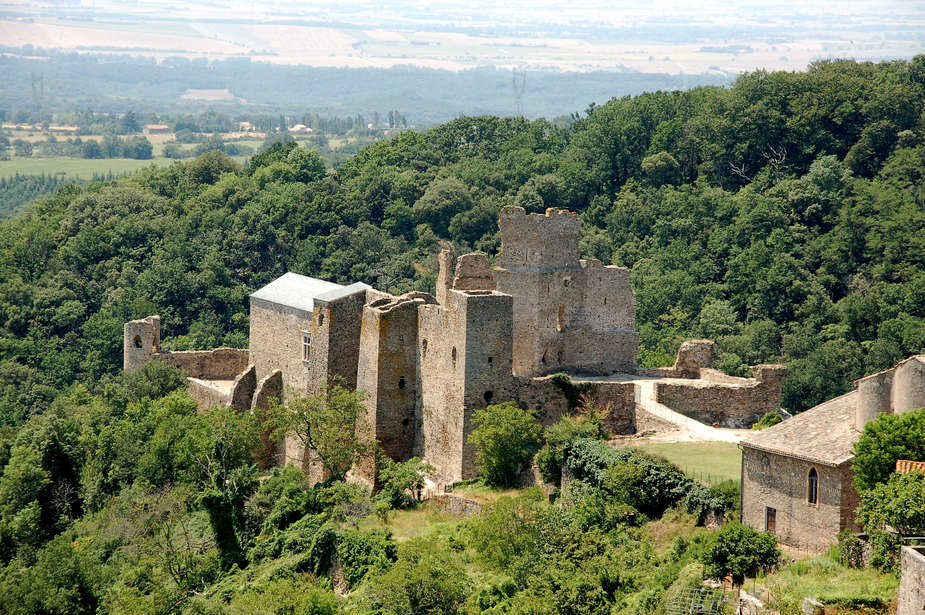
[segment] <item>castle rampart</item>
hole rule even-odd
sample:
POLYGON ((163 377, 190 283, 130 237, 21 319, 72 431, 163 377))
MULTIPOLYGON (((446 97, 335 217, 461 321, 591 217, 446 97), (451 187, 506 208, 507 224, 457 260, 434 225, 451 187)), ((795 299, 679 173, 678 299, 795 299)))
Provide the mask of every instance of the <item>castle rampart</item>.
POLYGON ((599 261, 579 259, 578 240, 581 224, 577 216, 563 210, 550 209, 544 214, 528 214, 520 207, 504 207, 499 220, 503 248, 494 271, 497 290, 514 296, 514 330, 513 369, 517 376, 538 376, 563 371, 601 375, 634 371, 638 339, 635 329, 635 298, 630 283, 629 272, 624 268, 602 265, 599 261))
MULTIPOLYGON (((363 392, 365 409, 357 427, 359 437, 375 441, 387 456, 398 461, 419 455, 435 467, 435 481, 451 482, 476 476, 475 451, 467 442, 476 409, 510 400, 533 411, 545 427, 576 411, 580 392, 590 397, 602 412, 602 425, 610 435, 633 433, 640 425, 661 425, 636 412, 641 386, 650 398, 704 422, 740 426, 778 408, 785 369, 780 366, 755 366, 752 379, 734 378, 712 369, 713 343, 706 339, 683 343, 673 368, 637 369, 636 362, 635 298, 628 269, 579 258, 580 219, 568 211, 551 209, 544 214, 527 214, 522 208, 505 207, 499 215, 503 249, 493 270, 486 254, 465 254, 454 262, 446 249, 438 255, 439 268, 435 297, 418 291, 395 297, 360 283, 343 286, 289 272, 250 295, 250 351, 231 349, 161 354, 158 316, 125 324, 125 369, 135 369, 155 358, 178 365, 190 375, 190 392, 202 406, 226 404, 265 411, 270 398, 321 394, 335 381, 363 392), (552 375, 567 372, 573 380, 552 375)), ((314 482, 325 478, 319 458, 293 436, 280 443, 265 438, 261 459, 299 464, 314 482)), ((351 476, 372 483, 376 477, 373 460, 355 467, 351 476)))

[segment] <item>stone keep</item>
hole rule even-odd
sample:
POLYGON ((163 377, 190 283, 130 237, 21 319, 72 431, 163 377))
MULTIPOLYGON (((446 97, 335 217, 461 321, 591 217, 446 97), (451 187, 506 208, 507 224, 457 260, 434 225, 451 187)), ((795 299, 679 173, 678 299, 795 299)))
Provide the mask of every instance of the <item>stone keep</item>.
POLYGON ((524 208, 507 206, 501 211, 499 222, 502 239, 502 250, 494 273, 497 291, 514 296, 514 322, 513 372, 519 376, 538 376, 561 371, 599 375, 634 371, 638 340, 635 328, 635 297, 630 284, 629 271, 625 268, 601 265, 600 261, 579 259, 580 219, 566 210, 548 209, 545 214, 526 214, 524 208))

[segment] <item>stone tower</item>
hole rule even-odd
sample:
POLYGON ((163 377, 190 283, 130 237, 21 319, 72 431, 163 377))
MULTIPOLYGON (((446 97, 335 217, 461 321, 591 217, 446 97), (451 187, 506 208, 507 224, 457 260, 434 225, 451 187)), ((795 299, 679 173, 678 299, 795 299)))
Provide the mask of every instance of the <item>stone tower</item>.
POLYGON ((579 259, 580 218, 566 210, 548 209, 545 214, 526 214, 524 208, 508 206, 501 210, 499 221, 503 248, 494 271, 497 290, 513 296, 514 327, 513 372, 519 376, 538 376, 561 371, 602 375, 634 371, 638 342, 635 326, 635 297, 630 284, 629 271, 625 268, 601 265, 600 261, 579 259))
POLYGON ((159 350, 160 340, 160 316, 153 315, 145 318, 126 322, 124 326, 123 357, 123 369, 128 372, 134 371, 141 368, 144 364, 154 359, 159 350))

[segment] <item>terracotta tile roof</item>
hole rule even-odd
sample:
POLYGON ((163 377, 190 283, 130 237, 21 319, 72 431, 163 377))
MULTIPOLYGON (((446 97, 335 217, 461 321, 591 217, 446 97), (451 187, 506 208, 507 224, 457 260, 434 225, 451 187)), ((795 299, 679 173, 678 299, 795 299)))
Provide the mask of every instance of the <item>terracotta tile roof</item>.
POLYGON ((901 459, 896 461, 896 465, 895 470, 897 473, 904 474, 915 471, 925 472, 925 461, 921 461, 903 460, 901 459))
POLYGON ((776 425, 748 436, 741 443, 743 447, 751 448, 821 463, 826 465, 837 466, 850 460, 853 456, 853 446, 861 434, 854 428, 856 390, 818 405, 776 425))

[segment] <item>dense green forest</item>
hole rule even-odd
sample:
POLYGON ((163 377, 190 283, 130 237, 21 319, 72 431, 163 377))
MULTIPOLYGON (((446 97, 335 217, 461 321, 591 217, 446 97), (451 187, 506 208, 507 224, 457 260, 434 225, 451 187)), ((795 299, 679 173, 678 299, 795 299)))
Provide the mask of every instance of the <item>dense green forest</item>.
POLYGON ((247 346, 247 294, 288 270, 345 283, 359 280, 393 292, 434 288, 437 249, 498 251, 497 213, 507 203, 537 211, 560 206, 580 213, 583 223, 582 254, 632 269, 643 365, 665 364, 683 338, 706 335, 718 341, 720 368, 741 375, 751 363, 783 361, 790 367, 782 405, 797 412, 850 388, 852 380, 925 348, 925 143, 925 55, 906 63, 822 62, 801 73, 749 73, 729 88, 710 87, 614 99, 564 126, 519 118, 463 117, 423 133, 411 131, 370 146, 330 173, 316 153, 282 142, 253 157, 245 168, 218 151, 114 181, 62 188, 0 226, 0 562, 9 563, 0 577, 13 612, 74 612, 43 603, 29 588, 62 588, 47 594, 113 612, 206 612, 272 592, 311 601, 319 614, 342 608, 330 591, 332 549, 353 563, 343 568, 362 612, 425 612, 388 606, 402 582, 446 582, 451 603, 426 612, 489 609, 503 603, 514 612, 650 612, 702 547, 655 553, 628 510, 617 527, 587 531, 611 494, 622 492, 599 477, 570 507, 542 508, 529 495, 507 503, 493 527, 483 517, 436 543, 412 541, 398 549, 385 534, 351 533, 352 511, 366 497, 337 484, 306 491, 293 474, 281 473, 257 486, 242 419, 220 411, 199 415, 179 387, 176 374, 149 371, 132 378, 119 375, 123 321, 157 312, 163 317, 164 348, 247 346), (234 558, 211 538, 231 529, 240 543, 234 558), (532 539, 504 547, 513 523, 532 539), (595 605, 550 607, 591 595, 595 605), (562 538, 551 551, 539 546, 549 535, 562 538), (366 569, 383 571, 363 586, 366 569))

